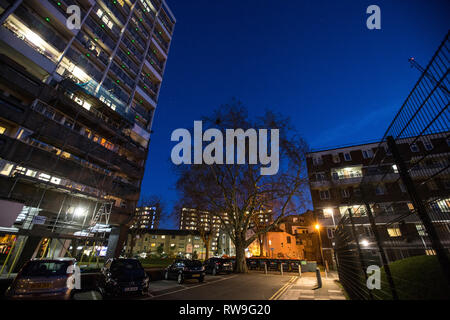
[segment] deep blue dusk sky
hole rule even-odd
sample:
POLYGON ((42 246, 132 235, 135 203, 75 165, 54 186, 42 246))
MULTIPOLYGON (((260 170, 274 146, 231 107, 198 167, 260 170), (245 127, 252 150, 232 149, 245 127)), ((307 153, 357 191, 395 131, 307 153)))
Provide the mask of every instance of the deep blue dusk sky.
MULTIPOLYGON (((177 197, 175 189, 176 176, 171 172, 170 153, 175 143, 170 141, 171 132, 178 128, 191 128, 194 121, 235 97, 243 102, 253 116, 266 109, 276 110, 290 117, 312 149, 379 139, 419 77, 419 72, 409 66, 408 58, 412 56, 425 67, 450 27, 450 0, 391 0, 387 1, 331 0, 282 0, 278 1, 254 0, 166 0, 177 20, 153 126, 149 155, 141 195, 155 194, 162 196, 170 212, 177 197), (367 30, 366 25, 366 8, 374 3, 381 8, 381 30, 367 30)), ((160 228, 176 228, 176 223, 167 219, 161 222, 160 228)))

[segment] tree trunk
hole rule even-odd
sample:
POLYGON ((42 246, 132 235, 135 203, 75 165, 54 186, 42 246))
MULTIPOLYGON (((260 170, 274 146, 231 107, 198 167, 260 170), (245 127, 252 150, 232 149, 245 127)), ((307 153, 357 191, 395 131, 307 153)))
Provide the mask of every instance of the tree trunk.
POLYGON ((263 236, 261 233, 259 236, 258 234, 259 250, 260 248, 259 252, 259 256, 261 257, 265 256, 264 255, 263 249, 264 251, 263 244, 263 236))
POLYGON ((207 242, 206 240, 205 247, 206 250, 205 255, 205 260, 204 258, 205 262, 208 258, 209 260, 209 246, 210 248, 209 242, 209 238, 207 242))
POLYGON ((236 257, 235 270, 233 270, 237 273, 246 273, 247 271, 247 267, 245 255, 245 247, 242 243, 238 242, 237 242, 235 246, 236 248, 236 257))

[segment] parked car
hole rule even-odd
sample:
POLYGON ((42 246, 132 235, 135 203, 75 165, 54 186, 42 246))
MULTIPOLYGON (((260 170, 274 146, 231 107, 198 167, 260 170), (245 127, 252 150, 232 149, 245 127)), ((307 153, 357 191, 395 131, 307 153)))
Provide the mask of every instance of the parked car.
POLYGON ((272 259, 268 259, 267 262, 267 266, 268 270, 270 270, 279 271, 278 262, 277 260, 272 259))
POLYGON ((258 260, 249 258, 248 260, 247 258, 247 265, 248 269, 253 270, 257 270, 259 266, 258 260))
POLYGON ((223 273, 231 273, 233 270, 232 262, 226 259, 218 258, 211 258, 207 260, 206 260, 204 264, 205 270, 206 273, 210 273, 215 276, 217 274, 222 272, 223 273))
POLYGON ((55 299, 68 300, 72 298, 74 293, 81 288, 81 281, 80 270, 75 259, 71 258, 59 258, 53 259, 46 258, 42 259, 33 259, 27 262, 21 269, 4 295, 10 299, 18 300, 27 299, 55 299))
POLYGON ((197 278, 199 282, 203 282, 205 274, 205 268, 199 260, 177 259, 170 265, 166 269, 164 273, 164 278, 167 280, 172 279, 176 279, 179 284, 183 283, 185 279, 197 278))
POLYGON ((150 280, 138 259, 124 258, 114 258, 107 261, 101 271, 97 284, 100 291, 104 297, 139 294, 143 295, 148 293, 149 285, 149 280, 150 280))

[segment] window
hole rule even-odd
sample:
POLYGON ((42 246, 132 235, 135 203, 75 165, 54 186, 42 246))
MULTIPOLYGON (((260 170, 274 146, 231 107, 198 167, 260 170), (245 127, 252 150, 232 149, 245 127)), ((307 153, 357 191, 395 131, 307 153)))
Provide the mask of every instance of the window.
POLYGON ((325 179, 325 174, 323 173, 316 173, 316 181, 324 181, 325 179))
POLYGON ((332 157, 334 163, 339 163, 340 161, 340 159, 339 154, 333 154, 332 157))
POLYGON ((389 214, 393 214, 394 212, 394 210, 392 204, 388 203, 379 203, 380 213, 389 214))
POLYGON ((378 195, 384 195, 386 190, 385 191, 385 187, 382 185, 380 184, 376 186, 375 193, 378 195))
POLYGON ((392 165, 392 168, 394 173, 398 173, 398 169, 397 165, 393 164, 395 165, 392 165))
POLYGON ((399 227, 397 226, 394 226, 387 228, 388 233, 390 237, 400 237, 402 235, 399 227))
POLYGON ((341 189, 341 194, 343 198, 349 198, 350 196, 349 190, 346 188, 345 189, 341 189))
POLYGON ((291 237, 289 236, 287 236, 287 243, 290 244, 291 242, 291 237))
POLYGON ((327 228, 327 234, 329 239, 333 239, 334 237, 334 229, 330 228, 327 228))
POLYGON ((320 191, 320 199, 324 200, 326 199, 330 199, 330 194, 329 190, 322 190, 324 191, 320 191))
POLYGON ((332 172, 332 176, 334 180, 344 179, 357 178, 362 177, 362 170, 360 166, 356 167, 350 167, 337 169, 333 169, 332 172))
POLYGON ((392 155, 392 153, 389 148, 388 146, 384 146, 385 154, 388 156, 392 155))
POLYGON ((406 193, 407 191, 405 186, 402 181, 399 180, 398 183, 400 189, 402 193, 406 193))
POLYGON ((351 161, 352 160, 351 157, 350 153, 344 153, 344 157, 345 161, 351 161))
POLYGON ((423 142, 425 149, 429 151, 433 149, 433 145, 430 140, 427 140, 423 141, 423 142))
POLYGON ((2 126, 0 126, 0 134, 4 134, 6 130, 6 128, 2 126))
POLYGON ((319 157, 313 157, 313 165, 318 166, 323 164, 323 161, 321 156, 317 156, 319 157))
POLYGON ((413 152, 418 152, 420 151, 419 148, 416 143, 414 143, 410 145, 410 150, 413 152))
POLYGON ((370 150, 363 150, 362 152, 364 159, 372 158, 373 156, 373 151, 369 149, 370 150))
POLYGON ((414 211, 414 207, 412 203, 408 202, 407 204, 408 208, 410 211, 414 211))
POLYGON ((421 224, 416 224, 416 229, 418 233, 419 236, 426 236, 427 234, 425 229, 423 225, 421 224))

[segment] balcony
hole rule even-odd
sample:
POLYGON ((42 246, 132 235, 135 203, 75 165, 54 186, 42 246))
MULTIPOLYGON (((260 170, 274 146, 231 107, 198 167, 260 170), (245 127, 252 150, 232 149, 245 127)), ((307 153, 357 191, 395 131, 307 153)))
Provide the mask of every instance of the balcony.
POLYGON ((164 40, 159 31, 155 30, 153 33, 153 34, 157 40, 158 44, 161 45, 164 50, 165 51, 163 52, 167 54, 169 45, 167 41, 164 40))

